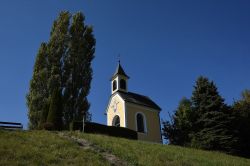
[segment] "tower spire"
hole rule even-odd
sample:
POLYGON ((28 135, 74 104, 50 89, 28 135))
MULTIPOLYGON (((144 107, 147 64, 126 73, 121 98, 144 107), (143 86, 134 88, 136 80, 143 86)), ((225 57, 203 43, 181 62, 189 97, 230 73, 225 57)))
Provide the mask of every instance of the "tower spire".
POLYGON ((118 64, 115 72, 110 80, 112 85, 112 91, 111 91, 113 95, 116 91, 120 91, 127 92, 127 82, 129 78, 129 77, 124 71, 120 63, 120 53, 118 56, 118 64))
POLYGON ((113 79, 118 75, 126 77, 128 80, 129 78, 129 77, 124 71, 120 63, 120 59, 118 62, 118 64, 116 70, 111 79, 112 80, 113 79))

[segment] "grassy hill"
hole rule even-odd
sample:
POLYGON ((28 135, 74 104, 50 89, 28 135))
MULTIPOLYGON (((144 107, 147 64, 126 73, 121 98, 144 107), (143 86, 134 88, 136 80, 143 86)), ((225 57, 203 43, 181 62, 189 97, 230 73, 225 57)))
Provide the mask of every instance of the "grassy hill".
POLYGON ((250 165, 250 160, 232 156, 217 152, 211 152, 174 146, 156 144, 111 137, 101 135, 85 134, 77 132, 59 132, 37 131, 4 131, 0 130, 0 165, 79 165, 129 165, 191 165, 208 165, 206 166, 214 165, 223 166, 250 165))

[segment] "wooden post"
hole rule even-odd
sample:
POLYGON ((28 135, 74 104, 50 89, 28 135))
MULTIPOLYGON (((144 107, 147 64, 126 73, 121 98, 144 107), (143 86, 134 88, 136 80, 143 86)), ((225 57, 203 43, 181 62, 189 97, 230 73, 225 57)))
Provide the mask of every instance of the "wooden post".
POLYGON ((85 120, 85 116, 83 114, 83 127, 82 132, 84 132, 85 120))

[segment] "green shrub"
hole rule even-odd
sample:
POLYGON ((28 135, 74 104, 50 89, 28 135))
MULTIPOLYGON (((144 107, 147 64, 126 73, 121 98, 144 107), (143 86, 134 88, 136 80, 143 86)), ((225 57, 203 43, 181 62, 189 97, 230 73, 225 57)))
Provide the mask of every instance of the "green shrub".
MULTIPOLYGON (((111 126, 108 126, 96 123, 90 122, 85 122, 84 128, 84 132, 87 133, 103 134, 106 135, 110 136, 119 137, 130 139, 134 139, 137 140, 138 138, 137 132, 133 130, 127 128, 111 126)), ((78 130, 82 131, 83 127, 83 125, 82 121, 75 121, 70 123, 70 130, 73 131, 78 130)))

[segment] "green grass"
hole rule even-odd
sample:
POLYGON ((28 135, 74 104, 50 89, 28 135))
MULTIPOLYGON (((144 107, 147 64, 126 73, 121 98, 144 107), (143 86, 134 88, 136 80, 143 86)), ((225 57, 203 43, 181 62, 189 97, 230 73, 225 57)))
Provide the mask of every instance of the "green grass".
MULTIPOLYGON (((76 143, 72 141, 63 138, 58 135, 58 133, 45 131, 4 131, 0 130, 0 165, 44 165, 91 165, 95 166, 102 165, 110 165, 99 153, 89 150, 85 150, 76 143)), ((190 165, 208 166, 212 165, 225 166, 250 165, 250 160, 248 159, 232 156, 217 152, 211 152, 187 148, 149 143, 105 136, 101 135, 87 134, 76 132, 65 132, 65 134, 72 135, 79 138, 85 138, 100 148, 113 154, 128 162, 131 165, 148 165, 152 166, 163 165, 192 166, 190 165)))
POLYGON ((176 146, 164 145, 143 142, 141 141, 135 141, 119 138, 110 137, 101 135, 86 134, 78 133, 70 133, 80 138, 84 138, 101 147, 102 148, 107 150, 127 161, 132 165, 146 165, 153 166, 157 165, 190 166, 194 165, 201 166, 245 166, 250 165, 250 159, 248 159, 232 156, 217 152, 213 152, 198 150, 197 149, 185 148, 176 146))
POLYGON ((25 166, 30 165, 34 166, 37 165, 81 165, 108 165, 108 163, 99 155, 89 150, 88 151, 84 150, 75 143, 61 138, 56 134, 51 132, 43 131, 6 131, 0 130, 0 165, 8 166, 21 165, 25 166))

